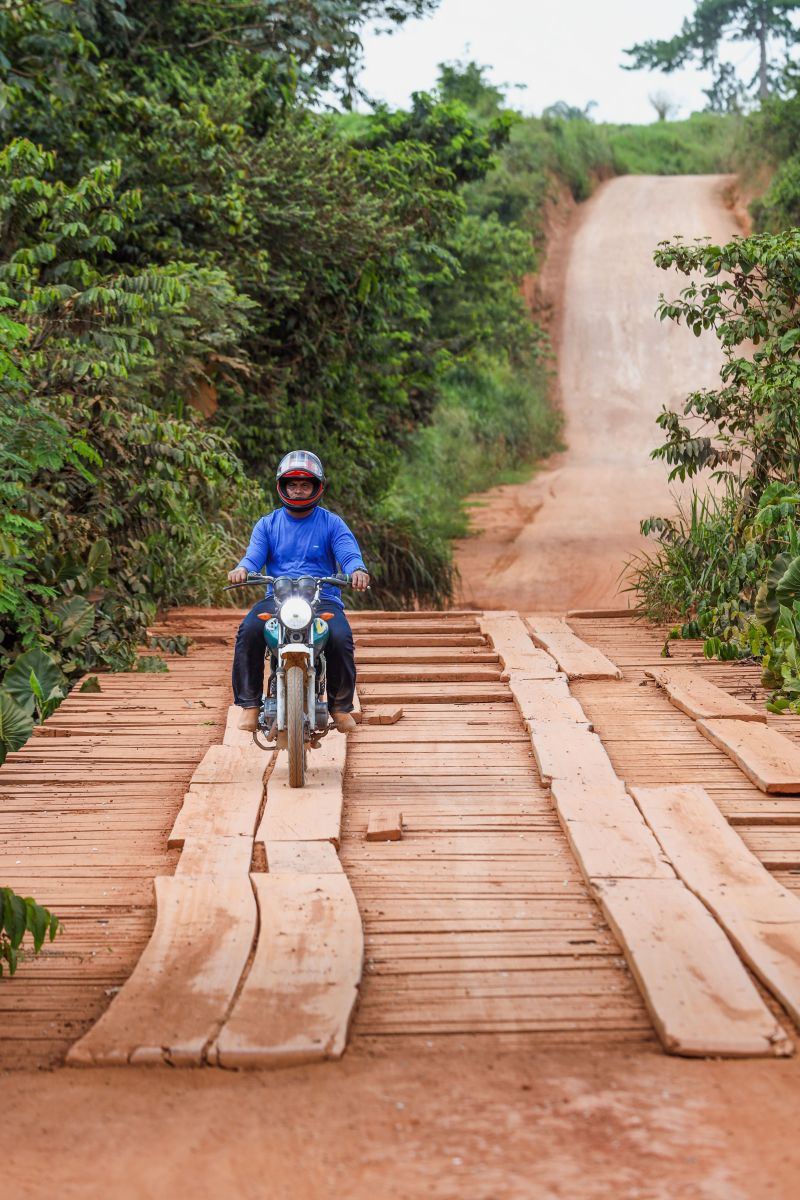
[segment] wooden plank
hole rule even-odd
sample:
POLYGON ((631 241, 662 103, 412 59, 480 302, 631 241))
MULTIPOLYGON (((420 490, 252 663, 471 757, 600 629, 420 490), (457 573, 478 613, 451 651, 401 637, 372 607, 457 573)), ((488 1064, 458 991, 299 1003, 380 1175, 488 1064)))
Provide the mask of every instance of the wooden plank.
POLYGON ((246 836, 192 836, 185 839, 181 854, 175 872, 176 877, 197 877, 211 875, 245 878, 250 870, 253 848, 252 833, 246 836))
POLYGON ((395 636, 402 635, 415 638, 421 635, 474 635, 478 630, 478 623, 474 620, 470 621, 460 620, 445 621, 426 619, 409 621, 395 621, 388 625, 381 621, 354 621, 352 626, 355 634, 360 637, 371 634, 382 635, 388 632, 395 636))
POLYGON ((397 662, 391 664, 376 665, 361 663, 358 670, 359 682, 372 684, 385 683, 493 683, 500 680, 501 674, 499 664, 421 664, 397 662))
POLYGON ((226 1067, 274 1067, 337 1058, 344 1052, 350 1020, 356 1003, 363 962, 364 944, 359 910, 349 884, 344 874, 260 874, 252 877, 259 906, 260 932, 252 965, 232 1011, 209 1054, 209 1060, 226 1067))
POLYGON ((472 609, 413 610, 407 609, 390 610, 382 609, 360 609, 348 611, 348 617, 351 623, 355 626, 362 622, 374 622, 377 618, 382 622, 416 622, 425 623, 434 620, 438 622, 452 622, 461 623, 475 620, 477 613, 472 609))
POLYGON ((766 712, 756 710, 736 698, 704 677, 700 669, 688 667, 661 667, 645 669, 645 675, 655 681, 665 692, 673 705, 694 719, 736 719, 766 723, 766 712))
POLYGON ((183 805, 175 820, 168 842, 169 848, 181 848, 187 838, 204 838, 240 836, 253 836, 263 797, 263 786, 260 782, 241 786, 234 784, 194 784, 185 795, 183 805))
POLYGON ((68 1052, 67 1063, 78 1066, 121 1065, 128 1063, 169 1063, 173 1065, 200 1065, 208 1042, 216 1032, 235 993, 256 932, 256 905, 248 876, 232 877, 156 877, 157 917, 154 932, 135 969, 100 1019, 68 1052))
POLYGON ((623 676, 621 670, 599 650, 577 637, 564 620, 538 616, 527 616, 525 622, 535 644, 549 653, 556 661, 560 669, 571 679, 619 679, 623 676))
POLYGON ((590 787, 605 788, 614 788, 618 780, 604 747, 598 735, 573 722, 565 721, 532 721, 527 723, 537 765, 543 782, 550 784, 554 779, 583 779, 590 787))
POLYGON ((405 705, 414 704, 463 703, 462 704, 511 702, 512 698, 504 684, 467 683, 461 684, 419 684, 415 685, 401 684, 365 684, 361 688, 363 702, 368 705, 383 704, 405 705))
POLYGON ((250 754, 245 752, 239 747, 212 745, 207 751, 202 761, 195 770, 192 777, 192 784, 228 784, 245 785, 262 783, 272 761, 272 755, 264 752, 250 754))
POLYGON ((370 842, 381 841, 398 841, 402 839, 403 816, 401 811, 395 808, 370 811, 366 833, 366 841, 370 842))
POLYGON ((270 841, 269 846, 269 856, 267 862, 267 869, 270 873, 279 874, 297 873, 306 874, 343 873, 343 868, 333 843, 326 841, 270 841))
POLYGON ((267 783, 267 801, 255 840, 264 845, 268 862, 270 857, 270 844, 275 841, 331 841, 337 848, 340 840, 343 797, 342 782, 344 765, 347 749, 347 738, 337 734, 329 734, 318 749, 309 752, 305 786, 301 788, 289 787, 287 758, 285 752, 279 752, 277 763, 267 783))
POLYGON ((600 878, 675 878, 674 873, 659 844, 619 779, 610 777, 604 768, 597 781, 592 783, 593 773, 572 773, 552 781, 551 794, 559 819, 584 877, 588 883, 600 878))
POLYGON ((800 794, 800 746, 769 726, 755 722, 736 719, 702 719, 697 721, 697 729, 728 756, 760 790, 766 793, 800 794))
POLYGON ((401 652, 396 648, 375 646, 363 644, 357 650, 357 663, 359 668, 374 664, 386 665, 400 661, 406 664, 418 663, 423 665, 444 664, 452 666, 480 664, 499 664, 499 655, 490 649, 473 647, 431 648, 415 646, 408 646, 401 652))
POLYGON ((605 915, 622 946, 628 964, 637 981, 658 1035, 666 1052, 689 1057, 719 1056, 724 1057, 783 1056, 793 1053, 790 1040, 765 1005, 726 936, 703 905, 679 879, 598 880, 594 886, 605 915))
POLYGON ((563 689, 560 683, 564 676, 557 676, 551 680, 532 680, 513 670, 509 674, 508 682, 517 708, 526 724, 526 728, 530 731, 529 722, 534 721, 545 722, 549 721, 568 722, 590 730, 592 726, 580 704, 569 692, 565 681, 563 689))
POLYGON ((562 779, 553 779, 551 785, 551 797, 561 820, 595 820, 610 826, 615 822, 629 820, 632 804, 623 782, 616 778, 595 785, 580 777, 570 777, 562 779))
POLYGON ((488 637, 497 652, 506 671, 513 669, 520 671, 532 679, 551 679, 557 674, 556 662, 547 654, 533 646, 530 636, 518 613, 485 613, 479 619, 481 631, 488 637))
POLYGON ((630 802, 631 818, 606 824, 593 819, 587 820, 563 819, 562 825, 586 881, 591 883, 600 879, 675 879, 675 874, 654 836, 644 821, 639 818, 634 805, 630 802))
POLYGON ((616 609, 610 608, 608 609, 582 609, 568 610, 566 614, 567 619, 604 620, 615 620, 621 618, 635 618, 635 609, 631 608, 620 608, 616 609))
POLYGON ((774 879, 733 830, 705 790, 697 785, 674 786, 658 788, 632 787, 632 793, 642 813, 686 885, 704 902, 727 932, 748 965, 800 1025, 800 899, 774 879))
POLYGON ((362 646, 407 648, 442 647, 451 647, 456 648, 475 647, 486 648, 486 638, 479 632, 468 634, 399 634, 395 633, 381 634, 361 634, 354 629, 354 637, 358 656, 362 646))
POLYGON ((377 705, 370 708, 363 718, 363 723, 369 725, 389 725, 396 724, 403 716, 404 711, 402 706, 396 705, 377 705))

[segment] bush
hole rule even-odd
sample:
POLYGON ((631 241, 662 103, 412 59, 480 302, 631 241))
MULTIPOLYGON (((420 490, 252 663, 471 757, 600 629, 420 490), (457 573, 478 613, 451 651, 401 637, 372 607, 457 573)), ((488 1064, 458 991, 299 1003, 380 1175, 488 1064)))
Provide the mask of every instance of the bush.
POLYGON ((430 542, 445 547, 450 539, 467 533, 467 520, 462 501, 466 495, 498 483, 508 473, 530 468, 531 463, 557 449, 560 419, 547 400, 547 374, 536 360, 521 368, 489 358, 480 364, 465 366, 452 372, 444 384, 442 399, 429 426, 415 434, 407 459, 385 503, 386 513, 408 519, 415 515, 430 542))
POLYGON ((733 116, 702 112, 681 121, 660 121, 647 125, 605 126, 616 172, 620 174, 716 174, 734 170, 736 144, 742 120, 733 116))
POLYGON ((795 301, 800 285, 800 231, 740 238, 724 246, 662 244, 654 258, 663 269, 674 267, 692 280, 676 302, 661 301, 661 317, 684 322, 699 336, 711 329, 721 342, 725 357, 719 389, 693 393, 684 404, 683 415, 664 409, 658 421, 667 439, 653 454, 671 465, 670 478, 693 479, 706 469, 723 489, 721 498, 701 501, 695 494, 689 515, 645 520, 642 531, 656 534, 661 549, 632 565, 641 611, 650 618, 682 620, 674 635, 704 638, 707 656, 726 658, 762 656, 765 682, 775 689, 771 704, 800 711, 800 682, 798 678, 800 615, 800 488, 800 415, 796 399, 800 382, 800 340, 795 301))

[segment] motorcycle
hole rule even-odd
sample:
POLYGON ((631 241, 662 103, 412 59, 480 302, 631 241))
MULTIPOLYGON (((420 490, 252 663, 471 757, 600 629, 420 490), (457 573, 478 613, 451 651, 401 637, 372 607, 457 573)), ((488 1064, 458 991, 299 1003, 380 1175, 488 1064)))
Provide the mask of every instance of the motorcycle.
POLYGON ((264 624, 265 652, 269 654, 270 671, 253 739, 262 750, 287 749, 290 787, 304 787, 308 750, 320 746, 320 739, 335 727, 330 720, 327 701, 326 663, 324 649, 329 637, 328 620, 333 613, 319 612, 321 588, 325 585, 340 587, 350 585, 351 577, 345 573, 319 578, 304 576, 296 578, 248 573, 247 581, 226 586, 224 591, 255 585, 272 585, 277 613, 259 614, 264 624))

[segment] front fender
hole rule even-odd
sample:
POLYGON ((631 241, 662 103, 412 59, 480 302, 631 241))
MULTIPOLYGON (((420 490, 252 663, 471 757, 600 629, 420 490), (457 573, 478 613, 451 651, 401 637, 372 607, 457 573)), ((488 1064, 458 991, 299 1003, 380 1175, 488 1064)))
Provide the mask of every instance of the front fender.
POLYGON ((291 644, 281 648, 280 655, 280 665, 285 668, 298 667, 309 670, 312 660, 312 650, 310 646, 299 644, 291 644))

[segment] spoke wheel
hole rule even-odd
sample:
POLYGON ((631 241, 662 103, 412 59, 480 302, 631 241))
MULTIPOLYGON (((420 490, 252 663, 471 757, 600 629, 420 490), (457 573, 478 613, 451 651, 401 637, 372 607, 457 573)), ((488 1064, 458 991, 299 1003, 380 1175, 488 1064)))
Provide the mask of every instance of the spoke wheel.
POLYGON ((304 737, 304 722, 303 717, 305 685, 302 667, 290 667, 286 674, 287 736, 287 746, 289 769, 289 783, 291 787, 303 787, 305 782, 306 752, 304 737))

